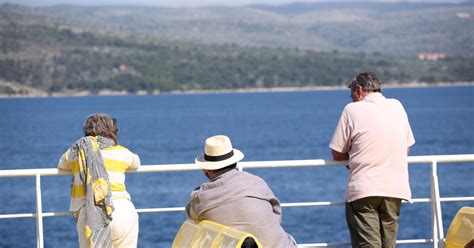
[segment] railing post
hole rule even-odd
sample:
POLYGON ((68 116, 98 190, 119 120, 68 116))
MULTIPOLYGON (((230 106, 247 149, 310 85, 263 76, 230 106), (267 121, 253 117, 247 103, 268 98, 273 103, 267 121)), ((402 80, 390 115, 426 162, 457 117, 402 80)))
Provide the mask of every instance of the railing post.
POLYGON ((43 219, 42 206, 41 185, 41 178, 39 174, 36 174, 36 212, 37 232, 37 248, 42 248, 44 247, 43 238, 43 219))
POLYGON ((431 179, 431 193, 432 213, 433 235, 433 248, 444 248, 444 235, 441 208, 438 177, 437 176, 437 161, 432 161, 432 165, 431 168, 432 172, 431 179))

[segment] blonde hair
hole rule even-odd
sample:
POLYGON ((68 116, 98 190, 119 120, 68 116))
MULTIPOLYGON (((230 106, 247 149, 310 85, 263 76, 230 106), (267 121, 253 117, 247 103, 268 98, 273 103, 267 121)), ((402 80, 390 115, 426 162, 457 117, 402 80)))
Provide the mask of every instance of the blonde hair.
POLYGON ((102 136, 114 140, 115 144, 119 144, 118 143, 117 135, 119 130, 116 125, 116 119, 106 114, 102 113, 95 113, 88 116, 85 121, 83 128, 84 136, 102 136))

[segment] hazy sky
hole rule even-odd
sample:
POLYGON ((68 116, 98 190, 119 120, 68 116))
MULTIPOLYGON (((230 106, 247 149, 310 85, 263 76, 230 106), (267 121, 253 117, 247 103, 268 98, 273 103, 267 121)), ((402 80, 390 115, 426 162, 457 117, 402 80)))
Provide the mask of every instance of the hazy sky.
MULTIPOLYGON (((63 5, 61 4, 74 5, 140 5, 177 6, 198 6, 221 5, 228 5, 232 6, 239 5, 247 5, 259 3, 276 5, 294 2, 335 2, 337 1, 325 0, 301 0, 297 1, 287 0, 0 0, 0 3, 13 3, 25 5, 40 6, 63 5)), ((451 2, 453 3, 460 2, 463 0, 368 0, 371 2, 451 2)), ((339 0, 336 2, 368 2, 367 0, 363 1, 359 0, 339 0)), ((468 0, 473 2, 474 0, 468 0)))

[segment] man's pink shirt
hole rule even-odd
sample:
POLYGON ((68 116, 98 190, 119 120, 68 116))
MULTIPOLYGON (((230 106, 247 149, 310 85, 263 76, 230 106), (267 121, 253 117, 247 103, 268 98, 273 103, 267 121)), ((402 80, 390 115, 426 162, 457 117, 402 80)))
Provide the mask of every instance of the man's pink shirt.
POLYGON ((407 160, 407 149, 415 143, 407 115, 401 103, 395 99, 387 99, 380 93, 370 93, 361 101, 347 104, 343 111, 329 147, 337 152, 349 154, 350 175, 346 190, 346 202, 351 202, 368 196, 381 196, 399 198, 411 201, 407 160))

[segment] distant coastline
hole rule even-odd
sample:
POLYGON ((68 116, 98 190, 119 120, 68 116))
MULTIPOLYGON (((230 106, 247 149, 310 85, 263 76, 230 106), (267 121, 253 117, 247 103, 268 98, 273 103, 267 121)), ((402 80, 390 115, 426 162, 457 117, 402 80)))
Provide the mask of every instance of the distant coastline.
MULTIPOLYGON (((231 93, 258 93, 281 92, 319 91, 334 90, 344 90, 348 88, 344 85, 335 85, 333 86, 313 86, 291 87, 254 88, 221 89, 197 90, 177 90, 162 92, 158 91, 149 93, 145 91, 140 91, 133 93, 122 91, 102 90, 96 93, 85 91, 74 91, 51 93, 52 94, 42 91, 36 90, 33 92, 25 94, 0 94, 0 98, 25 98, 58 97, 70 97, 93 96, 104 96, 143 95, 151 95, 196 94, 208 94, 231 93)), ((454 82, 446 83, 448 82, 433 83, 411 82, 409 83, 390 83, 382 84, 382 88, 415 88, 438 87, 451 87, 474 86, 474 82, 454 82)))

